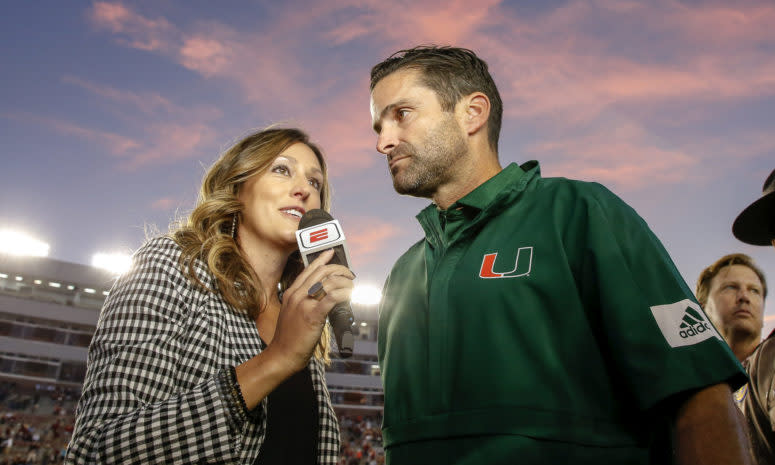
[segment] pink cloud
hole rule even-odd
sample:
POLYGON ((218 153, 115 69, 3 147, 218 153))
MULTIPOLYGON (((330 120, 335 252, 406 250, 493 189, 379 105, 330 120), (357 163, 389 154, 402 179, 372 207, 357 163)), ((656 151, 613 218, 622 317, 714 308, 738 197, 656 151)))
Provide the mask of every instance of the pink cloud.
POLYGON ((112 154, 119 155, 122 159, 119 168, 127 170, 134 170, 150 164, 164 164, 184 158, 199 156, 203 147, 210 147, 214 140, 216 131, 211 127, 211 122, 222 117, 222 111, 215 107, 204 105, 179 105, 156 93, 148 92, 134 92, 103 85, 73 76, 64 76, 63 81, 81 88, 103 99, 109 110, 118 113, 121 119, 129 121, 144 136, 140 139, 129 138, 113 134, 107 135, 67 122, 56 120, 47 121, 63 132, 91 140, 100 139, 104 141, 112 154), (137 115, 133 109, 139 110, 143 115, 137 115))
POLYGON ((643 128, 632 124, 619 124, 575 138, 560 139, 550 142, 535 144, 527 149, 529 153, 547 161, 546 165, 558 173, 573 173, 574 178, 599 182, 626 190, 638 189, 658 184, 685 182, 690 176, 689 172, 700 164, 700 157, 680 150, 659 147, 643 128))
POLYGON ((206 76, 215 76, 221 73, 232 65, 233 59, 231 45, 215 39, 200 37, 192 37, 185 40, 179 52, 181 60, 181 64, 190 69, 200 72, 206 76))
POLYGON ((150 93, 140 94, 117 89, 109 86, 102 85, 73 76, 65 76, 61 79, 67 83, 77 86, 92 93, 121 104, 128 104, 139 109, 145 113, 153 113, 161 109, 165 111, 171 111, 174 106, 169 99, 155 93, 150 93))
POLYGON ((157 123, 148 128, 148 141, 144 146, 137 150, 120 166, 124 169, 133 170, 151 164, 166 164, 178 160, 197 156, 201 154, 200 150, 204 147, 211 145, 215 137, 215 131, 208 126, 200 123, 187 124, 183 123, 169 122, 171 123, 157 123))
POLYGON ((560 123, 575 124, 596 118, 607 108, 618 105, 638 105, 679 100, 686 102, 709 102, 775 94, 775 63, 757 43, 774 43, 775 6, 764 3, 729 6, 725 4, 690 6, 670 0, 649 3, 603 0, 592 3, 576 1, 530 16, 519 15, 519 9, 495 0, 472 10, 466 2, 368 2, 360 4, 358 12, 326 31, 326 37, 338 44, 377 37, 388 52, 419 43, 444 43, 461 44, 477 50, 494 68, 506 105, 507 116, 520 118, 551 117, 560 123), (665 55, 669 60, 646 60, 616 49, 617 31, 607 31, 604 40, 600 32, 604 24, 622 24, 625 35, 634 32, 652 39, 649 48, 665 55), (711 38, 736 53, 721 53, 709 43, 711 38), (721 41, 714 34, 722 28, 721 41))
POLYGON ((150 19, 136 13, 120 3, 114 2, 95 2, 89 13, 89 17, 96 26, 110 30, 115 34, 129 35, 129 39, 122 39, 122 43, 133 48, 149 51, 161 50, 168 45, 170 36, 175 34, 175 30, 169 22, 163 18, 155 19, 150 19))
POLYGON ((164 18, 150 19, 119 3, 98 2, 91 10, 91 17, 96 25, 108 29, 119 38, 120 43, 130 47, 161 53, 183 66, 208 78, 220 78, 237 82, 248 100, 264 102, 274 100, 278 94, 288 98, 286 105, 296 102, 300 105, 313 95, 313 91, 305 89, 299 79, 307 74, 291 47, 306 45, 306 40, 301 36, 282 47, 276 39, 282 36, 287 38, 288 24, 276 25, 269 30, 241 34, 224 25, 212 22, 182 30, 174 26, 164 18))
POLYGON ((104 147, 110 155, 119 156, 125 156, 143 145, 140 141, 111 132, 98 130, 81 126, 64 120, 27 114, 16 114, 14 115, 6 114, 2 117, 15 120, 30 122, 43 126, 49 127, 62 134, 74 136, 104 147))
MULTIPOLYGON (((420 43, 449 43, 469 46, 489 61, 504 98, 507 120, 549 118, 558 130, 585 125, 593 135, 583 140, 559 140, 554 146, 535 144, 533 152, 583 156, 606 169, 581 173, 604 180, 623 180, 637 187, 639 176, 650 175, 640 165, 654 165, 650 174, 665 180, 686 174, 705 150, 690 151, 652 142, 644 129, 648 126, 648 113, 662 115, 666 104, 704 104, 775 95, 775 64, 767 52, 775 40, 773 22, 775 7, 767 3, 688 5, 671 0, 661 0, 647 5, 633 1, 573 1, 556 8, 523 15, 518 7, 496 0, 489 0, 473 9, 467 1, 392 2, 346 0, 335 4, 313 3, 302 12, 292 6, 271 6, 272 21, 260 29, 243 32, 214 21, 193 26, 173 25, 164 18, 150 19, 118 3, 100 2, 93 7, 95 22, 133 43, 162 42, 152 50, 207 78, 233 81, 246 100, 277 111, 277 119, 290 115, 303 115, 304 126, 321 142, 339 176, 359 170, 376 162, 373 136, 368 126, 367 66, 356 71, 334 62, 329 69, 311 70, 303 58, 316 38, 342 47, 362 40, 379 44, 386 56, 374 56, 374 63, 400 48, 420 43), (609 146, 603 143, 610 124, 605 115, 636 107, 641 114, 622 123, 645 131, 628 139, 621 135, 609 146), (337 72, 362 74, 364 84, 336 91, 337 72), (630 37, 642 37, 650 41, 648 49, 655 56, 637 56, 646 48, 624 43, 630 37), (590 145, 584 150, 571 149, 570 142, 590 145), (669 163, 660 160, 672 161, 675 176, 666 167, 669 163), (321 78, 316 82, 309 77, 311 71, 321 78), (628 153, 633 161, 625 161, 621 153, 628 153), (312 31, 305 34, 291 34, 287 31, 312 31)), ((670 115, 677 125, 688 117, 703 118, 701 114, 682 109, 670 115)), ((143 163, 171 156, 152 149, 134 161, 143 163)), ((201 133, 193 122, 186 125, 201 133)))
POLYGON ((134 16, 127 8, 120 4, 103 2, 96 2, 93 7, 92 14, 92 19, 96 22, 104 26, 109 28, 114 32, 122 32, 124 29, 124 24, 130 21, 133 16, 134 16))
POLYGON ((669 0, 648 3, 602 0, 592 3, 575 1, 530 17, 521 17, 504 6, 494 4, 491 8, 497 25, 466 37, 465 43, 486 58, 495 72, 508 116, 520 118, 550 117, 560 123, 574 124, 596 118, 607 108, 618 105, 636 105, 672 102, 714 102, 775 94, 775 63, 766 51, 775 43, 775 28, 771 27, 775 6, 764 4, 735 5, 735 7, 705 5, 691 7, 669 0), (714 26, 725 27, 723 46, 718 46, 714 26), (625 42, 641 36, 649 42, 647 48, 625 42), (643 57, 630 53, 631 49, 649 51, 652 55, 643 57), (500 32, 496 36, 488 30, 500 32))
POLYGON ((721 57, 702 47, 692 52, 687 41, 713 37, 719 29, 734 44, 750 45, 752 41, 772 41, 775 7, 764 5, 730 7, 724 6, 688 7, 670 0, 647 6, 636 2, 602 1, 591 3, 575 1, 535 17, 521 17, 497 0, 489 0, 473 9, 464 0, 386 3, 374 1, 311 6, 302 14, 296 9, 274 9, 277 19, 263 31, 242 33, 220 24, 209 24, 198 31, 180 31, 165 19, 148 19, 122 5, 103 2, 95 4, 92 17, 113 32, 128 34, 132 40, 146 43, 151 37, 166 43, 158 47, 182 65, 207 77, 227 78, 239 83, 250 100, 266 101, 279 94, 290 98, 289 105, 300 104, 313 95, 300 81, 307 71, 298 61, 296 51, 307 46, 308 37, 289 38, 286 31, 322 23, 324 37, 340 45, 361 38, 376 38, 390 50, 416 43, 469 43, 480 48, 485 56, 492 52, 493 62, 501 62, 504 93, 519 103, 508 107, 512 115, 529 117, 546 113, 573 111, 593 113, 608 104, 657 98, 708 99, 738 97, 775 91, 775 65, 762 55, 721 57), (602 18, 627 22, 646 35, 658 35, 672 47, 665 52, 688 54, 678 65, 640 62, 626 55, 612 55, 611 43, 598 40, 599 30, 588 25, 602 18), (344 15, 346 9, 358 12, 344 15), (339 15, 345 19, 333 22, 339 15))
MULTIPOLYGON (((476 3, 476 8, 471 8, 470 2, 463 0, 444 1, 439 0, 420 2, 405 1, 401 2, 391 2, 371 1, 361 5, 362 12, 338 24, 326 33, 326 37, 339 44, 363 37, 379 37, 382 42, 386 40, 394 46, 407 47, 411 43, 459 44, 477 33, 481 27, 498 23, 493 17, 496 8, 502 0, 484 0, 476 3)), ((330 9, 340 9, 339 5, 330 9)))
POLYGON ((151 204, 151 208, 154 210, 167 211, 173 208, 178 204, 178 200, 171 197, 165 197, 154 200, 151 204))
POLYGON ((725 47, 738 47, 744 44, 754 44, 773 40, 775 33, 772 26, 775 22, 775 6, 770 2, 737 2, 733 3, 723 2, 703 6, 703 8, 689 8, 680 2, 672 1, 666 3, 671 6, 670 14, 663 16, 666 25, 679 31, 683 31, 686 36, 700 42, 725 47))
POLYGON ((262 102, 273 102, 281 95, 286 108, 302 107, 325 91, 325 84, 317 83, 314 89, 304 83, 310 71, 299 58, 299 51, 309 48, 309 35, 289 36, 288 30, 300 30, 328 22, 346 8, 356 8, 363 12, 350 20, 322 31, 323 37, 342 44, 368 33, 372 36, 387 35, 396 43, 406 41, 405 29, 385 22, 384 17, 389 11, 400 15, 399 21, 412 31, 424 34, 416 40, 450 42, 463 39, 481 25, 487 23, 488 9, 499 1, 489 0, 473 10, 462 0, 451 2, 435 2, 419 4, 410 1, 400 7, 372 1, 364 6, 362 2, 343 2, 332 5, 313 4, 302 13, 295 8, 275 9, 278 18, 257 32, 241 33, 221 24, 211 23, 182 30, 163 19, 149 19, 123 5, 103 2, 94 5, 92 16, 97 24, 107 28, 115 34, 127 36, 130 42, 125 44, 131 46, 156 42, 152 49, 170 57, 183 66, 208 78, 221 78, 238 82, 248 100, 262 102))
POLYGON ((97 130, 59 119, 29 115, 1 115, 9 119, 28 121, 50 127, 62 134, 73 136, 103 147, 108 153, 121 159, 120 169, 135 170, 149 164, 167 164, 176 160, 192 157, 200 156, 202 147, 211 145, 214 140, 215 131, 205 124, 199 123, 156 123, 147 127, 143 139, 137 139, 110 132, 97 130))
POLYGON ((368 106, 368 84, 365 78, 361 86, 356 86, 335 97, 336 103, 327 104, 310 108, 303 125, 323 149, 331 167, 331 172, 336 176, 345 176, 354 172, 358 172, 380 160, 380 156, 375 150, 376 138, 371 128, 368 106), (333 106, 337 109, 336 118, 332 118, 328 113, 333 106))
POLYGON ((387 222, 378 218, 360 216, 353 218, 347 218, 347 237, 348 249, 354 262, 353 267, 363 266, 367 263, 376 255, 384 251, 386 242, 390 239, 401 235, 401 230, 393 223, 387 222))
POLYGON ((169 99, 155 92, 133 92, 97 83, 79 77, 67 75, 62 78, 63 82, 79 87, 112 103, 117 104, 123 113, 127 113, 127 107, 135 108, 141 111, 144 115, 166 119, 170 117, 186 120, 193 120, 210 121, 223 117, 223 111, 212 106, 192 105, 181 105, 174 103, 169 99))

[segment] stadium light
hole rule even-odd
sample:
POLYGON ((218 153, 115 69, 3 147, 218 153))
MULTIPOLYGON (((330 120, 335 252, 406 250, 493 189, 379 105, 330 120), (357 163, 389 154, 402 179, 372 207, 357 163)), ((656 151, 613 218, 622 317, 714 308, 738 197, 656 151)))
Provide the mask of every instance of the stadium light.
POLYGON ((378 305, 382 297, 380 289, 373 285, 365 284, 363 285, 356 285, 353 290, 351 298, 352 303, 364 305, 378 305))
POLYGON ((127 271, 128 271, 131 266, 131 258, 128 254, 122 253, 95 253, 92 258, 92 266, 106 270, 118 275, 122 274, 127 271))
POLYGON ((35 238, 27 234, 11 230, 0 230, 0 252, 17 256, 29 256, 44 257, 48 256, 50 245, 35 238))

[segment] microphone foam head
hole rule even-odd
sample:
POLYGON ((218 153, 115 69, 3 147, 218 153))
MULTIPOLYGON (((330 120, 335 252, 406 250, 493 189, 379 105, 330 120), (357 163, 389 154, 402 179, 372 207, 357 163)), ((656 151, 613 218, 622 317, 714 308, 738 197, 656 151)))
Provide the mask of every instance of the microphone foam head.
POLYGON ((333 217, 329 213, 322 209, 315 209, 307 211, 300 220, 299 224, 298 229, 302 229, 319 224, 329 221, 333 220, 333 217))

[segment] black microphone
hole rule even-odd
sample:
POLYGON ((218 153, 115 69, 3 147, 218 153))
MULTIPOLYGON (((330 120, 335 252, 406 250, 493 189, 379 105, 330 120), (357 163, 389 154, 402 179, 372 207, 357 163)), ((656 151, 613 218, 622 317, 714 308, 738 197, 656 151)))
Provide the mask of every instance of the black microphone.
MULTIPOLYGON (((338 221, 333 219, 332 215, 321 209, 314 209, 305 213, 300 220, 296 235, 300 253, 305 267, 322 253, 333 248, 335 254, 328 263, 344 265, 349 268, 349 255, 347 251, 344 235, 338 221)), ((341 358, 348 358, 352 356, 354 343, 352 328, 354 317, 349 302, 342 302, 336 304, 328 315, 329 322, 333 330, 341 358)))

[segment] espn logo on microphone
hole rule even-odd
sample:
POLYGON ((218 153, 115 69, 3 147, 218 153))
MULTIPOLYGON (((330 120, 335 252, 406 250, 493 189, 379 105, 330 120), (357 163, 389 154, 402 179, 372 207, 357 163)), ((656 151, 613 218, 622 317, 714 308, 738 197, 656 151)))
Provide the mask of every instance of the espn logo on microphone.
POLYGON ((316 225, 300 230, 296 232, 298 244, 301 252, 311 251, 315 249, 335 243, 340 243, 345 239, 338 221, 334 220, 316 225))
POLYGON ((328 227, 319 230, 309 232, 309 237, 310 243, 314 243, 328 238, 328 227))

